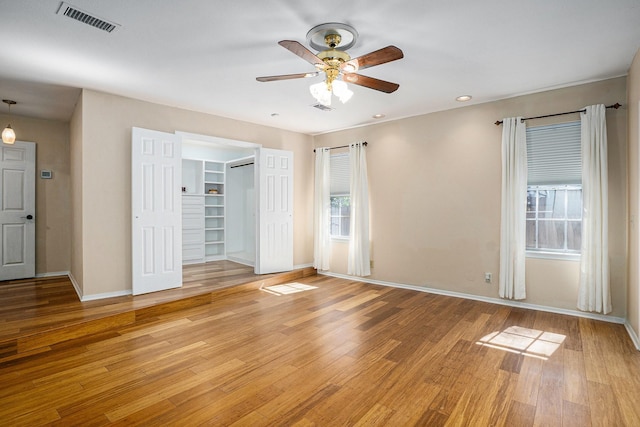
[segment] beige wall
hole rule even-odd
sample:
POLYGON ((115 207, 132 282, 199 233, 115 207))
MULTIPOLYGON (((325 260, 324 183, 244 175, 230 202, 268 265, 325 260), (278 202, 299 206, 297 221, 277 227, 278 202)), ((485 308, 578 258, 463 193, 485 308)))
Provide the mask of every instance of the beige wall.
POLYGON ((76 105, 69 125, 70 131, 70 174, 71 178, 70 195, 71 245, 70 274, 78 292, 84 295, 83 286, 83 261, 82 228, 83 221, 82 214, 82 199, 83 178, 82 169, 83 165, 82 161, 83 145, 82 147, 83 135, 82 131, 83 121, 83 103, 82 96, 80 96, 76 105))
POLYGON ((640 270, 639 251, 640 239, 638 219, 639 219, 640 201, 639 197, 640 191, 639 176, 640 168, 640 51, 639 50, 632 63, 628 76, 628 90, 627 94, 628 110, 628 159, 629 171, 628 175, 629 189, 629 215, 630 219, 629 244, 629 271, 627 301, 627 314, 629 323, 637 335, 640 335, 640 270))
MULTIPOLYGON (((314 142, 315 146, 337 146, 360 140, 368 141, 368 169, 370 185, 372 257, 374 261, 371 279, 435 288, 487 297, 498 297, 501 166, 501 127, 494 125, 495 120, 515 116, 534 116, 579 109, 587 105, 626 103, 626 77, 513 98, 317 136, 314 142), (493 272, 493 284, 484 283, 484 272, 493 272)), ((613 316, 624 317, 626 312, 626 201, 627 197, 626 158, 626 109, 607 110, 609 153, 610 215, 610 246, 613 316)), ((576 306, 579 262, 527 259, 527 302, 564 309, 574 310, 576 306)), ((334 241, 331 271, 346 274, 346 244, 334 241)), ((529 126, 580 119, 577 115, 529 122, 529 126)))
POLYGON ((74 182, 74 199, 82 206, 80 230, 74 231, 72 273, 82 285, 84 295, 109 294, 131 289, 131 127, 140 127, 167 132, 182 131, 258 143, 266 147, 294 151, 294 265, 311 264, 313 255, 312 238, 312 173, 313 146, 312 137, 300 134, 220 117, 83 89, 81 108, 81 129, 77 131, 81 154, 75 154, 82 162, 72 161, 83 185, 74 182))
POLYGON ((40 275, 48 273, 61 273, 66 274, 70 268, 70 219, 69 196, 70 175, 69 152, 69 130, 68 123, 59 121, 45 120, 16 116, 0 115, 0 121, 3 125, 10 122, 16 133, 18 141, 36 142, 36 274, 40 275), (40 171, 44 169, 53 171, 53 179, 48 180, 40 179, 40 171))

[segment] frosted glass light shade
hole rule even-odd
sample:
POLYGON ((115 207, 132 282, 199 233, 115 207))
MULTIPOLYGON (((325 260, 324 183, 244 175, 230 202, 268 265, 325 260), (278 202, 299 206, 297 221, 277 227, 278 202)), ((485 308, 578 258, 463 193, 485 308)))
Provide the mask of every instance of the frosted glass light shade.
POLYGON ((337 80, 332 82, 332 92, 327 87, 326 81, 309 86, 310 92, 319 103, 326 106, 331 106, 331 97, 332 93, 338 97, 342 103, 346 103, 353 96, 353 92, 349 90, 347 84, 341 80, 337 80))
POLYGON ((333 85, 333 94, 339 98, 342 103, 346 103, 353 95, 353 92, 348 89, 347 84, 343 81, 338 80, 333 82, 332 87, 333 85))
POLYGON ((11 128, 10 123, 2 132, 2 142, 6 144, 14 144, 14 143, 16 139, 15 131, 11 128))
POLYGON ((321 104, 327 106, 331 106, 331 93, 328 89, 326 84, 324 81, 310 86, 310 92, 315 99, 321 104))

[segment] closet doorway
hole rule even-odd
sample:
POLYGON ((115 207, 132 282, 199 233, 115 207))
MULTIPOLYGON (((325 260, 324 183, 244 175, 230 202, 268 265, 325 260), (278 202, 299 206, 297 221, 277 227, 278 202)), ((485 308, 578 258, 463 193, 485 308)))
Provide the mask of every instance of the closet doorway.
POLYGON ((228 260, 247 265, 255 266, 256 252, 256 222, 255 173, 255 156, 241 158, 227 162, 225 175, 226 183, 226 231, 227 235, 226 256, 228 260))
POLYGON ((226 259, 254 267, 255 274, 289 271, 293 269, 293 218, 292 213, 293 197, 293 156, 291 152, 263 148, 258 144, 206 136, 183 133, 177 133, 182 140, 182 199, 183 213, 182 226, 183 248, 183 264, 203 262, 226 259))

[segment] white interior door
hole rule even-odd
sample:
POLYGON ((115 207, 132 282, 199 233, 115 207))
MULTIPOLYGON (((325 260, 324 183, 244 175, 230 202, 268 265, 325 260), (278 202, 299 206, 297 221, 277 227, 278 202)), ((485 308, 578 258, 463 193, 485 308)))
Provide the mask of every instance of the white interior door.
POLYGON ((180 140, 173 134, 138 128, 132 129, 132 264, 133 275, 132 279, 134 295, 179 287, 182 285, 182 270, 181 249, 182 245, 181 180, 181 153, 180 140))
POLYGON ((8 280, 35 277, 35 157, 36 147, 35 143, 18 141, 11 145, 1 145, 0 166, 0 201, 1 205, 0 210, 1 245, 0 252, 0 280, 8 280))
POLYGON ((256 275, 276 272, 289 271, 293 269, 293 153, 288 151, 260 148, 257 165, 259 179, 257 185, 259 190, 258 205, 258 237, 255 270, 256 275))

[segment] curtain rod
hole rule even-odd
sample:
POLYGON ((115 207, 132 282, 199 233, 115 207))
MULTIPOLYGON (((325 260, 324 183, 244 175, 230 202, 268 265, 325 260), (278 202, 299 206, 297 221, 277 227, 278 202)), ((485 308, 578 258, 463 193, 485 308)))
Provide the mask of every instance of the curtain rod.
POLYGON ((246 166, 255 164, 254 163, 253 161, 251 162, 235 165, 230 166, 230 168, 234 168, 246 166))
MULTIPOLYGON (((544 118, 557 116, 570 114, 577 113, 581 113, 587 111, 584 109, 580 110, 572 111, 568 112, 558 113, 527 118, 523 118, 522 121, 544 118)), ((612 108, 617 109, 621 107, 622 105, 618 103, 611 105, 605 107, 608 108, 612 108)), ((504 122, 501 120, 495 122, 495 125, 500 125, 504 122)))
MULTIPOLYGON (((329 147, 329 150, 334 149, 344 148, 348 148, 349 146, 350 145, 345 145, 343 146, 333 147, 329 147)), ((368 144, 366 141, 362 143, 365 146, 369 145, 368 144)), ((313 152, 316 152, 316 149, 314 149, 313 152)))

